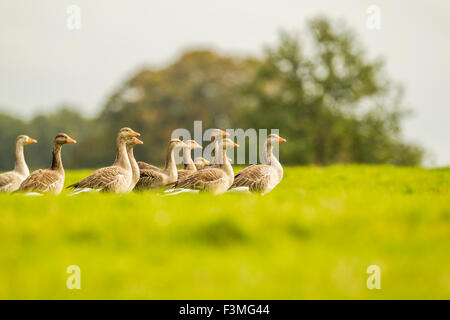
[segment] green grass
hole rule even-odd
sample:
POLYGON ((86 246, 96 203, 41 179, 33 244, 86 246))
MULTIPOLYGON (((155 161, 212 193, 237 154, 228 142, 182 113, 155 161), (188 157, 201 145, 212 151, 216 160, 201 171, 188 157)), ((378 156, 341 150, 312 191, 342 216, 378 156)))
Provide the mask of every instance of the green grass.
MULTIPOLYGON (((450 299, 450 169, 428 170, 417 168, 396 168, 388 166, 334 166, 325 168, 311 167, 286 168, 284 180, 273 192, 265 196, 234 194, 215 196, 207 194, 186 194, 164 198, 154 193, 119 195, 85 194, 74 197, 59 196, 29 197, 18 195, 0 195, 0 298, 41 299, 262 299, 384 299, 401 298, 450 299), (81 290, 67 290, 66 285, 66 267, 77 264, 81 269, 81 290), (368 290, 366 268, 374 264, 381 268, 381 290, 368 290)), ((67 171, 66 185, 84 177, 89 171, 67 171)))

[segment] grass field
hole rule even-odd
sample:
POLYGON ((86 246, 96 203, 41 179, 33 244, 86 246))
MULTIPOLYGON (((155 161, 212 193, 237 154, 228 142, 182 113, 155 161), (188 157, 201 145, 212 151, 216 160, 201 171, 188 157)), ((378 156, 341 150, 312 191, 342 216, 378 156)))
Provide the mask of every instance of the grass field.
MULTIPOLYGON (((40 299, 247 299, 356 299, 427 298, 450 299, 450 169, 395 168, 388 166, 334 166, 325 168, 311 167, 285 168, 285 178, 273 192, 265 196, 234 194, 216 196, 205 194, 186 194, 164 198, 154 193, 119 195, 85 194, 74 197, 59 196, 29 197, 18 195, 0 195, 0 298, 40 299), (66 289, 66 267, 77 264, 81 269, 81 290, 66 289), (381 290, 367 290, 368 265, 378 265, 381 269, 381 290)), ((66 184, 84 177, 89 171, 67 171, 66 184)))

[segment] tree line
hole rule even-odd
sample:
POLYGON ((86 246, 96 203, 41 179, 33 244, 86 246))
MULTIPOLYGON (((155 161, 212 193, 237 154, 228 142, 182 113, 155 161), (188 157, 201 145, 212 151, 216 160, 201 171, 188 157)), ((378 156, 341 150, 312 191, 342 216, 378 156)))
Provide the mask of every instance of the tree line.
POLYGON ((236 128, 277 129, 289 142, 279 149, 282 163, 290 165, 353 163, 408 165, 421 165, 424 152, 421 147, 402 141, 401 122, 408 113, 402 102, 402 88, 388 77, 381 59, 370 60, 352 31, 344 25, 335 24, 322 16, 309 21, 305 32, 281 32, 277 43, 266 47, 259 57, 242 57, 220 54, 210 50, 193 50, 185 52, 173 63, 162 68, 143 69, 126 81, 107 101, 98 116, 88 119, 75 110, 65 107, 51 114, 38 115, 29 121, 24 121, 7 114, 0 114, 0 171, 12 167, 14 138, 23 133, 39 139, 39 147, 26 148, 28 164, 32 168, 47 166, 50 160, 50 144, 56 132, 65 131, 80 142, 75 148, 64 150, 64 164, 71 168, 94 168, 112 162, 115 151, 115 135, 120 127, 128 126, 142 133, 145 147, 136 149, 136 158, 155 163, 164 163, 167 143, 173 130, 177 128, 193 129, 194 120, 201 120, 204 128, 236 128))

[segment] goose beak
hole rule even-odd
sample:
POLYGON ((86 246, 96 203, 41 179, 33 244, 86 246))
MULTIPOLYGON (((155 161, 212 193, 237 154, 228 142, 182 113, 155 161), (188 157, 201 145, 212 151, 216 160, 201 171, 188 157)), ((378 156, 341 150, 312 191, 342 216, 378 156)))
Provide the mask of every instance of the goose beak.
POLYGON ((287 140, 283 138, 279 137, 278 140, 278 142, 287 142, 287 140))
POLYGON ((36 140, 28 137, 27 143, 30 144, 39 142, 36 140))
POLYGON ((202 146, 196 142, 194 148, 195 149, 202 149, 202 146))
POLYGON ((140 136, 140 133, 134 131, 131 133, 132 137, 136 137, 140 136))
POLYGON ((236 142, 235 144, 234 142, 233 147, 239 147, 239 146, 236 142))
POLYGON ((71 143, 76 144, 77 142, 77 141, 69 137, 69 138, 66 139, 67 144, 68 143, 71 143))
POLYGON ((230 134, 225 131, 221 130, 221 134, 223 137, 228 136, 230 136, 228 135, 230 134))
POLYGON ((133 140, 135 144, 144 144, 143 141, 140 140, 136 138, 133 139, 135 140, 133 140))

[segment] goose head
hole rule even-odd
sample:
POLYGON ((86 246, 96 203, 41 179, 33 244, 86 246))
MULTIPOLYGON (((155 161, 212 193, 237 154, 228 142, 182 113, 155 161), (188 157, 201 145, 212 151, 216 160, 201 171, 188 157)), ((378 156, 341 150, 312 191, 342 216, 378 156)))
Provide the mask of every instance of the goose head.
POLYGON ((229 132, 228 134, 226 131, 219 129, 213 129, 211 132, 211 138, 217 139, 221 137, 224 137, 229 136, 229 132))
POLYGON ((180 148, 184 148, 188 147, 184 142, 178 139, 173 139, 169 141, 169 149, 180 148))
POLYGON ((17 143, 23 146, 38 142, 37 140, 33 139, 26 135, 19 135, 16 139, 16 143, 17 143))
POLYGON ((137 137, 141 135, 137 132, 136 132, 130 128, 126 127, 125 127, 121 129, 120 128, 118 135, 118 141, 121 141, 126 142, 135 137, 137 137))
POLYGON ((239 147, 239 145, 235 143, 235 142, 228 138, 226 138, 221 141, 221 146, 223 150, 227 150, 225 149, 230 148, 239 147))
POLYGON ((135 137, 132 138, 127 140, 127 145, 131 147, 136 147, 134 146, 139 145, 143 144, 143 141, 140 140, 135 137))
POLYGON ((198 170, 202 169, 206 166, 210 164, 210 161, 209 161, 202 157, 197 157, 196 159, 195 157, 194 163, 196 167, 198 170))
POLYGON ((287 140, 283 138, 276 134, 270 134, 267 139, 267 141, 273 144, 283 142, 287 142, 287 140))
POLYGON ((76 140, 73 139, 68 136, 68 135, 64 133, 60 133, 58 134, 57 134, 54 140, 55 143, 59 145, 63 145, 67 143, 77 143, 76 140))
POLYGON ((198 149, 202 149, 202 146, 199 144, 194 140, 188 140, 184 142, 186 146, 189 150, 198 149))

